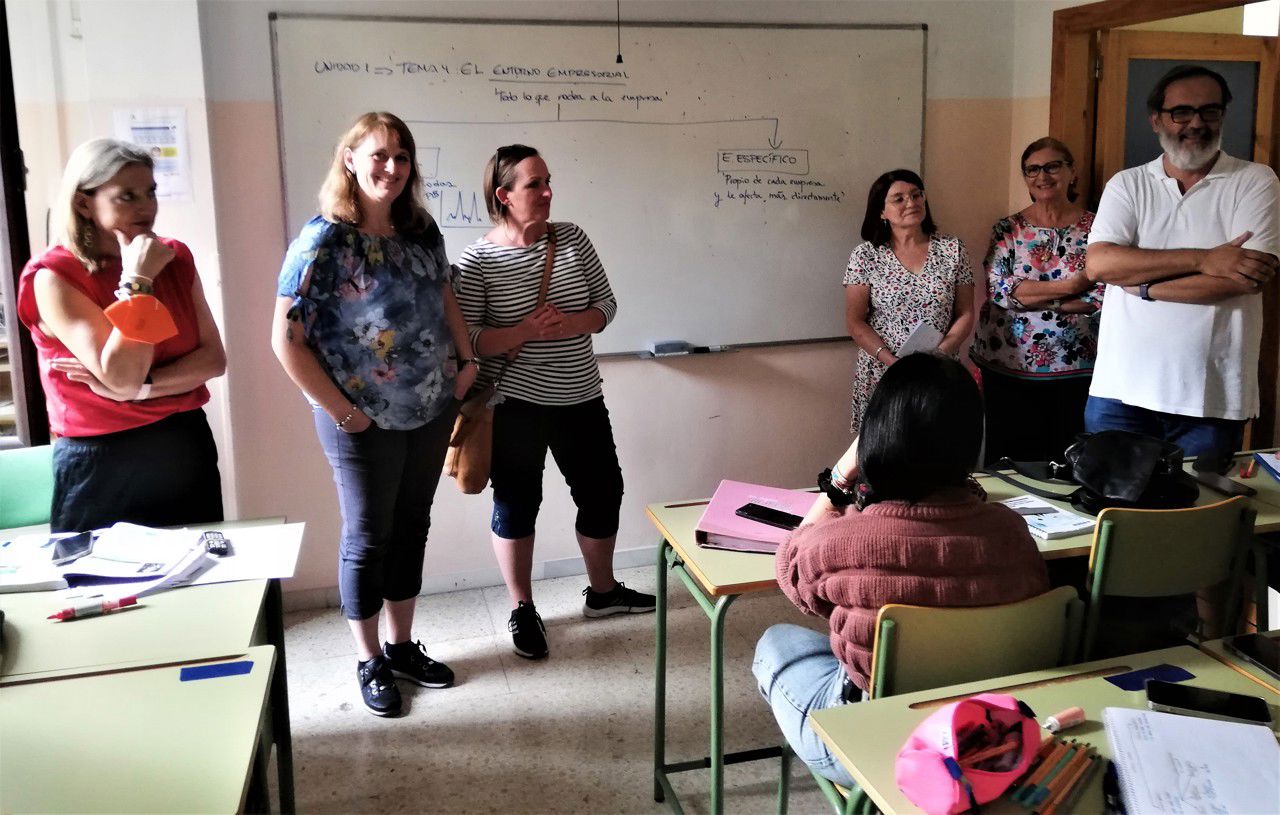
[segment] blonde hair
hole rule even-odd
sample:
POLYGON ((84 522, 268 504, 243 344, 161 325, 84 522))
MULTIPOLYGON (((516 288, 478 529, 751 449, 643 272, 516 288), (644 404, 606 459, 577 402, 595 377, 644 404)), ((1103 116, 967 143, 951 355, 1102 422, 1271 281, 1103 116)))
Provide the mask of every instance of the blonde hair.
POLYGON ((53 227, 52 232, 56 242, 70 251, 91 273, 96 271, 99 259, 97 246, 98 230, 93 221, 77 212, 75 206, 77 193, 91 195, 129 165, 142 165, 154 171, 154 161, 147 151, 137 145, 116 139, 100 138, 83 143, 73 151, 64 170, 60 186, 52 207, 53 227))
POLYGON ((330 169, 319 193, 320 212, 327 220, 360 226, 365 217, 360 204, 356 176, 346 167, 345 154, 348 149, 354 150, 374 129, 386 134, 393 133, 398 137, 399 145, 408 152, 410 161, 410 175, 404 189, 391 205, 391 220, 397 231, 407 235, 423 233, 434 221, 423 205, 422 182, 416 157, 416 147, 412 133, 401 119, 389 112, 375 111, 361 115, 338 142, 330 169))

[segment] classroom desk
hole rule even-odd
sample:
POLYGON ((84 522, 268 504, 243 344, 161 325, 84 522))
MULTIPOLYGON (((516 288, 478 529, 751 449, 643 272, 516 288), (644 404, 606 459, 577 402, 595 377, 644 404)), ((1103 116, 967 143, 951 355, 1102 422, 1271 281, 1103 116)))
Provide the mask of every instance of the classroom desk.
POLYGON ((683 811, 668 776, 674 772, 710 768, 710 810, 713 815, 723 813, 724 765, 783 755, 780 746, 726 754, 723 747, 723 653, 725 616, 729 606, 742 593, 777 590, 772 556, 707 549, 697 546, 693 533, 707 503, 703 500, 647 505, 646 514, 663 537, 658 549, 655 624, 655 696, 654 801, 667 801, 676 813, 683 811), (710 730, 710 754, 707 758, 668 764, 666 760, 665 729, 667 574, 668 568, 679 577, 710 620, 711 725, 710 730))
MULTIPOLYGON (((1217 639, 1199 644, 1200 649, 1267 689, 1280 695, 1280 680, 1226 648, 1223 639, 1217 639)), ((1262 633, 1273 640, 1280 639, 1280 629, 1262 633)))
POLYGON ((165 666, 118 673, 105 673, 6 687, 0 700, 0 812, 237 812, 243 809, 273 670, 275 648, 266 644, 243 651, 231 661, 252 661, 250 673, 180 682, 181 666, 165 666))
MULTIPOLYGON (((981 692, 995 691, 1008 692, 1029 705, 1042 718, 1076 704, 1085 709, 1088 721, 1063 733, 1065 738, 1080 740, 1095 746, 1103 757, 1111 756, 1101 717, 1103 707, 1147 708, 1144 691, 1123 691, 1105 680, 1106 676, 1165 663, 1179 665, 1195 675, 1190 683, 1267 698, 1275 716, 1280 705, 1280 693, 1269 693, 1227 665, 1188 645, 1169 649, 987 680, 852 704, 820 711, 810 717, 811 725, 884 815, 919 812, 898 788, 894 778, 894 764, 898 750, 915 727, 938 705, 981 692)), ((1073 811, 1081 813, 1103 812, 1100 772, 1085 788, 1073 811)), ((1025 809, 1004 798, 983 807, 984 813, 1028 813, 1025 809)))
MULTIPOLYGON (((727 764, 779 756, 780 748, 765 748, 725 754, 723 743, 723 643, 725 618, 730 605, 740 594, 777 590, 772 556, 701 548, 696 544, 694 531, 708 501, 702 500, 648 504, 646 514, 661 535, 657 561, 657 606, 655 616, 655 681, 654 800, 668 801, 675 812, 681 809, 668 775, 688 770, 709 768, 712 815, 722 812, 724 768, 727 764), (710 645, 711 718, 708 757, 668 764, 665 744, 666 596, 668 569, 683 582, 711 622, 710 645)), ((1258 514, 1255 530, 1259 532, 1280 531, 1280 483, 1273 481, 1276 490, 1263 490, 1267 485, 1253 484, 1260 494, 1251 501, 1258 514)), ((1045 560, 1089 555, 1093 538, 1092 532, 1051 540, 1035 539, 1045 560)), ((1026 492, 995 477, 980 475, 979 480, 991 501, 1000 501, 1026 492)), ((1215 503, 1226 497, 1203 487, 1196 505, 1215 503)), ((1265 579, 1259 580, 1258 621, 1265 626, 1265 579)), ((1260 544, 1254 554, 1265 566, 1265 555, 1260 544)), ((1069 501, 1049 501, 1071 511, 1069 501)), ((1048 489, 1068 489, 1039 482, 1048 489)), ((1257 482, 1265 473, 1242 483, 1257 482)))
MULTIPOLYGON (((148 596, 137 607, 68 623, 59 623, 46 619, 58 604, 52 591, 0 594, 0 607, 5 613, 3 628, 3 654, 0 658, 0 686, 6 694, 11 686, 219 658, 244 653, 246 648, 266 643, 276 648, 271 678, 269 738, 276 746, 280 810, 292 814, 295 806, 281 587, 278 578, 192 586, 148 596)), ((283 517, 253 521, 225 522, 212 527, 230 533, 243 527, 282 524, 283 517)))

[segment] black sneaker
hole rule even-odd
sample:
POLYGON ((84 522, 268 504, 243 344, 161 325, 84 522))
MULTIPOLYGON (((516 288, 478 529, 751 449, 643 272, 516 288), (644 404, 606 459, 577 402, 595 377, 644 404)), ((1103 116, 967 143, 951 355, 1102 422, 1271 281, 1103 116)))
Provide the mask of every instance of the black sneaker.
POLYGON ((366 661, 358 662, 357 675, 364 704, 375 716, 398 716, 402 710, 401 694, 396 686, 387 661, 382 655, 376 655, 366 661))
POLYGON ((420 686, 430 688, 446 688, 454 683, 454 673, 449 667, 428 657, 424 646, 418 641, 396 644, 384 643, 383 651, 393 676, 413 682, 420 686))
POLYGON ((512 635, 514 652, 523 657, 531 659, 540 659, 548 656, 548 646, 545 626, 532 602, 519 601, 517 607, 512 610, 508 624, 508 629, 512 635))
POLYGON ((586 597, 582 613, 589 618, 597 618, 622 613, 642 613, 655 611, 656 599, 654 595, 642 593, 628 588, 619 580, 611 591, 602 593, 593 591, 589 586, 581 593, 586 597))

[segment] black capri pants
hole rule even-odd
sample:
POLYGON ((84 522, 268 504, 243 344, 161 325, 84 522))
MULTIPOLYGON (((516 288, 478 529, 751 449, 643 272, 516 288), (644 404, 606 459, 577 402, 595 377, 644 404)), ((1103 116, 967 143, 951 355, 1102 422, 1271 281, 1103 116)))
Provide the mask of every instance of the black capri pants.
POLYGON ((575 529, 581 536, 605 539, 616 534, 624 487, 607 409, 602 396, 580 404, 545 406, 510 397, 495 407, 491 477, 494 499, 491 529, 497 536, 514 540, 532 535, 542 498, 542 479, 548 449, 564 476, 577 510, 575 529))

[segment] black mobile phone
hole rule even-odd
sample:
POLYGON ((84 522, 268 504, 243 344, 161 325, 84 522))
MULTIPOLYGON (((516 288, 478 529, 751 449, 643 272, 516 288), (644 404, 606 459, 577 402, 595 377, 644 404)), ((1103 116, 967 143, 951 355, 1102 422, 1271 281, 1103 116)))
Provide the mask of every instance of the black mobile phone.
POLYGON ((54 543, 52 554, 53 565, 58 566, 66 565, 90 553, 93 547, 92 531, 86 531, 70 536, 57 539, 54 543))
POLYGON ((1218 492, 1230 496, 1252 496, 1256 494, 1256 490, 1217 473, 1207 470, 1197 470, 1192 474, 1198 482, 1218 492))
POLYGON ((737 509, 735 515, 775 527, 787 530, 795 530, 804 519, 800 516, 754 503, 748 503, 737 509))
POLYGON ((1259 697, 1232 693, 1179 683, 1172 683, 1149 678, 1146 683, 1148 705, 1151 710, 1188 715, 1219 720, 1268 725, 1272 723, 1271 712, 1265 701, 1259 697))
POLYGON ((1225 641, 1226 648, 1280 680, 1280 645, 1274 640, 1261 634, 1248 634, 1230 638, 1225 641))

